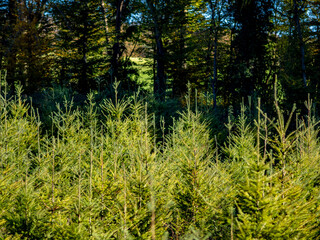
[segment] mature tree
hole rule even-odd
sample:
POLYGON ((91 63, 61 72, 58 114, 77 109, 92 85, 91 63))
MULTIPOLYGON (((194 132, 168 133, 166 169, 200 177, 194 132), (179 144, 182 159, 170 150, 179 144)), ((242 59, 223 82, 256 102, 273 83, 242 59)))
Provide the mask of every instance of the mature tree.
POLYGON ((305 101, 307 97, 307 92, 313 92, 317 89, 315 81, 311 83, 308 71, 312 71, 312 65, 314 57, 311 49, 313 48, 311 43, 313 38, 312 28, 312 23, 311 19, 318 15, 316 14, 312 15, 312 4, 310 4, 306 1, 300 1, 288 1, 280 2, 276 10, 279 20, 277 23, 277 28, 281 30, 281 33, 278 37, 279 65, 280 65, 279 78, 288 108, 290 108, 293 102, 297 103, 299 107, 303 107, 305 101))
POLYGON ((318 93, 319 89, 320 69, 320 13, 320 3, 317 1, 311 1, 309 7, 310 5, 309 12, 310 12, 308 16, 309 17, 308 21, 310 25, 310 36, 309 38, 311 39, 309 44, 310 52, 310 60, 308 63, 308 76, 310 79, 310 89, 314 91, 312 92, 314 93, 312 97, 317 99, 319 102, 318 93))
POLYGON ((303 83, 306 88, 307 84, 306 73, 305 56, 305 51, 303 39, 302 34, 301 26, 300 21, 300 17, 304 7, 304 2, 306 1, 298 0, 293 0, 293 18, 295 25, 295 34, 297 35, 300 51, 301 68, 302 76, 303 83))
MULTIPOLYGON (((219 45, 218 42, 220 36, 221 38, 221 33, 223 29, 222 26, 222 21, 224 20, 226 7, 226 1, 224 0, 218 0, 214 1, 212 0, 208 0, 208 5, 210 16, 210 31, 213 36, 213 44, 214 45, 210 44, 211 48, 207 48, 211 51, 208 51, 208 58, 211 54, 212 49, 213 47, 213 63, 211 68, 209 64, 207 67, 208 71, 210 71, 210 69, 213 69, 211 74, 210 75, 210 81, 212 89, 212 92, 214 99, 213 107, 217 106, 216 105, 217 90, 218 74, 218 54, 220 49, 218 50, 219 45)), ((226 34, 226 31, 224 31, 223 34, 226 34)))
POLYGON ((259 94, 263 93, 264 89, 268 88, 265 76, 266 76, 267 65, 267 49, 266 47, 269 41, 270 31, 272 29, 271 16, 273 4, 273 0, 263 0, 259 1, 234 1, 232 7, 230 9, 234 22, 234 33, 233 46, 234 52, 230 54, 233 59, 230 70, 232 81, 231 80, 230 91, 235 102, 239 101, 241 97, 245 97, 252 95, 256 92, 259 94))
POLYGON ((21 82, 27 92, 33 91, 38 89, 50 80, 49 72, 51 61, 49 54, 51 51, 50 44, 52 35, 51 34, 51 25, 45 12, 47 8, 47 0, 35 0, 33 1, 25 1, 10 3, 14 6, 9 5, 9 26, 13 29, 10 33, 11 39, 9 40, 12 47, 8 58, 8 71, 11 78, 14 77, 11 81, 17 80, 21 82), (10 17, 11 13, 14 15, 10 17))
POLYGON ((1 20, 1 40, 2 50, 1 50, 4 60, 2 67, 6 68, 8 72, 7 80, 10 86, 13 86, 16 62, 16 49, 14 45, 14 40, 17 34, 13 31, 16 24, 17 16, 17 2, 13 0, 8 0, 3 2, 1 5, 1 11, 3 14, 1 20))
POLYGON ((102 40, 103 33, 101 29, 103 25, 103 16, 99 10, 101 10, 100 5, 98 2, 86 0, 87 1, 75 1, 64 1, 56 2, 52 4, 53 15, 57 26, 56 37, 58 41, 56 50, 60 67, 61 66, 59 74, 60 83, 62 83, 66 80, 76 83, 76 87, 80 92, 85 93, 91 88, 96 88, 96 81, 102 74, 98 70, 102 70, 103 56, 102 40))
POLYGON ((172 42, 169 47, 171 53, 170 60, 170 73, 173 80, 172 87, 173 95, 176 96, 184 95, 186 92, 186 87, 188 75, 187 68, 187 40, 187 36, 188 12, 190 10, 190 6, 191 2, 189 1, 179 0, 181 1, 175 1, 171 7, 175 10, 172 15, 172 23, 171 36, 172 42))
POLYGON ((0 29, 1 33, 0 42, 0 64, 1 68, 6 68, 8 72, 7 81, 13 89, 15 81, 20 81, 27 92, 36 90, 42 85, 50 79, 49 69, 51 64, 51 60, 48 56, 50 51, 51 33, 51 27, 49 19, 45 12, 47 8, 47 0, 20 1, 9 0, 1 2, 0 8, 1 13, 0 22, 0 29))
POLYGON ((165 68, 166 56, 165 49, 163 41, 163 37, 165 28, 166 14, 166 6, 165 1, 157 0, 158 1, 146 0, 147 13, 149 13, 150 18, 149 20, 152 25, 152 30, 153 38, 155 42, 155 52, 154 56, 156 63, 156 76, 154 76, 154 92, 155 96, 163 100, 165 99, 166 85, 166 77, 165 68))
POLYGON ((0 71, 2 68, 4 57, 5 49, 6 49, 5 45, 5 41, 6 29, 5 30, 6 20, 7 10, 5 2, 1 2, 3 3, 0 3, 0 71))
POLYGON ((207 75, 207 66, 212 64, 210 59, 212 54, 210 47, 213 46, 212 36, 211 27, 210 28, 211 22, 205 17, 208 13, 208 9, 206 2, 202 2, 190 0, 185 1, 181 0, 172 4, 172 16, 170 20, 171 25, 168 32, 170 39, 168 42, 169 66, 169 72, 172 79, 172 92, 174 97, 181 97, 187 92, 187 83, 190 82, 193 87, 206 91, 208 79, 207 75), (210 54, 206 52, 210 50, 210 54), (205 57, 209 55, 209 59, 205 57))
POLYGON ((130 0, 116 0, 112 2, 112 4, 116 10, 115 17, 115 21, 114 26, 115 24, 114 32, 115 38, 114 36, 113 50, 111 62, 112 68, 112 79, 114 80, 118 80, 119 78, 119 60, 121 56, 120 39, 121 41, 121 28, 124 22, 124 20, 127 14, 127 8, 130 0))
POLYGON ((141 7, 140 1, 132 0, 102 0, 101 3, 102 14, 104 21, 104 40, 106 60, 109 64, 108 69, 108 79, 111 79, 111 84, 115 81, 120 81, 125 89, 132 89, 135 85, 132 80, 132 76, 137 74, 133 67, 133 64, 130 58, 136 49, 137 41, 138 43, 140 33, 139 26, 135 18, 135 15, 140 14, 141 7), (134 46, 132 49, 126 47, 130 44, 134 46))

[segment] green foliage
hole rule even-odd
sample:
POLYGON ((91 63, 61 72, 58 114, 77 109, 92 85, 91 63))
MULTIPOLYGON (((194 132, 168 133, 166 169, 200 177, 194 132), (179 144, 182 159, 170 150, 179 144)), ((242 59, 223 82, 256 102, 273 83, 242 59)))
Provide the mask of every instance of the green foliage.
POLYGON ((8 99, 5 93, 1 94, 0 105, 1 122, 0 143, 0 237, 15 239, 227 239, 317 239, 319 235, 318 226, 319 212, 319 146, 317 121, 311 115, 312 105, 311 100, 306 105, 309 113, 303 120, 297 117, 295 130, 290 122, 294 117, 293 111, 287 119, 276 102, 277 119, 270 119, 259 107, 254 121, 249 109, 243 106, 239 117, 234 117, 231 108, 226 129, 228 135, 221 148, 210 132, 210 124, 195 102, 195 111, 191 110, 191 91, 186 99, 186 107, 173 122, 172 127, 166 133, 166 122, 162 119, 158 131, 156 117, 148 107, 147 103, 137 94, 130 98, 120 98, 118 92, 119 82, 115 82, 114 99, 105 99, 98 106, 93 93, 88 94, 83 108, 76 108, 72 101, 65 100, 63 104, 58 104, 51 116, 51 132, 42 131, 41 124, 34 110, 21 97, 21 87, 17 88, 17 96, 8 99))
POLYGON ((217 227, 216 225, 219 218, 219 209, 216 204, 220 200, 221 196, 216 188, 217 185, 223 185, 219 175, 220 174, 218 166, 215 166, 212 161, 213 157, 212 141, 209 138, 209 133, 207 124, 201 121, 201 114, 192 112, 189 108, 186 112, 182 113, 179 119, 174 122, 171 136, 168 139, 168 144, 166 148, 166 156, 172 165, 171 170, 171 181, 174 180, 171 195, 173 203, 172 210, 172 227, 174 230, 174 236, 181 237, 185 237, 193 231, 195 235, 206 236, 210 236, 217 227))
MULTIPOLYGON (((298 174, 297 162, 301 162, 297 155, 291 156, 301 151, 301 149, 297 148, 295 143, 297 136, 304 136, 305 132, 298 129, 287 135, 288 129, 293 112, 291 113, 287 122, 285 122, 284 117, 276 102, 276 108, 278 112, 278 119, 275 123, 264 115, 265 119, 262 121, 259 114, 256 124, 257 129, 255 130, 245 123, 244 108, 236 126, 237 130, 235 134, 231 134, 229 147, 226 148, 226 152, 230 155, 230 160, 239 162, 237 165, 243 169, 234 172, 234 178, 236 179, 234 201, 236 209, 235 219, 236 223, 235 234, 238 239, 307 239, 311 236, 315 236, 314 228, 317 224, 316 219, 319 213, 316 209, 317 207, 317 195, 313 195, 314 189, 308 189, 301 184, 302 175, 298 174), (276 131, 275 139, 269 138, 267 121, 269 121, 276 131), (260 139, 264 139, 264 147, 260 148, 260 139), (268 150, 269 143, 272 149, 268 150)), ((310 125, 310 133, 314 125, 310 125)))
POLYGON ((104 48, 103 44, 104 40, 103 31, 99 28, 103 27, 103 14, 98 10, 100 6, 99 2, 93 1, 71 1, 65 2, 61 1, 57 1, 51 4, 51 11, 53 15, 53 20, 57 27, 59 26, 54 34, 57 41, 54 49, 54 53, 56 57, 55 62, 55 81, 62 86, 72 86, 82 93, 88 93, 90 89, 97 89, 98 85, 101 87, 101 82, 104 77, 106 65, 103 52, 104 48))

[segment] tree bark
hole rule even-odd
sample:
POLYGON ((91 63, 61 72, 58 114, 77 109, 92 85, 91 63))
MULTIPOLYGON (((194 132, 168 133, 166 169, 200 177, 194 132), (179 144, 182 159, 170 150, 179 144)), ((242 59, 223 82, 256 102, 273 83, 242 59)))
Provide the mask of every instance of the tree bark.
POLYGON ((104 24, 105 30, 106 46, 106 54, 111 56, 112 54, 111 50, 110 52, 109 49, 109 30, 107 14, 107 7, 104 0, 101 0, 101 6, 103 13, 104 24))
POLYGON ((88 41, 88 15, 87 2, 84 3, 84 11, 82 14, 84 27, 83 28, 81 43, 81 53, 82 57, 81 62, 81 75, 79 81, 79 90, 84 93, 88 91, 89 87, 88 78, 88 64, 87 60, 88 46, 87 47, 88 41))
POLYGON ((109 31, 108 28, 108 21, 106 13, 107 13, 107 10, 104 0, 101 0, 101 6, 103 11, 103 15, 105 27, 106 39, 107 43, 108 42, 108 38, 107 35, 109 31))
POLYGON ((186 14, 186 10, 185 6, 181 6, 181 9, 180 9, 177 17, 178 23, 179 32, 177 38, 178 36, 177 45, 177 50, 175 53, 175 57, 177 58, 176 62, 176 66, 174 71, 172 75, 173 79, 173 87, 172 91, 174 96, 179 96, 183 95, 187 92, 187 88, 186 75, 187 75, 186 68, 186 38, 185 40, 186 32, 186 21, 187 23, 186 14))
POLYGON ((118 80, 119 78, 119 68, 120 48, 120 38, 122 22, 123 11, 125 10, 126 6, 126 1, 124 0, 118 0, 116 4, 116 9, 117 7, 116 14, 116 21, 115 25, 116 39, 115 43, 113 45, 113 51, 111 63, 112 67, 112 81, 118 80))
MULTIPOLYGON (((216 106, 216 92, 217 74, 217 62, 218 44, 218 28, 216 19, 215 15, 217 8, 217 1, 216 1, 214 6, 212 0, 210 0, 211 16, 211 20, 212 28, 214 32, 214 55, 213 70, 212 87, 212 91, 214 99, 213 108, 217 107, 216 106)), ((220 13, 218 10, 219 18, 220 18, 220 13)), ((218 20, 220 21, 220 19, 218 20)))
POLYGON ((156 10, 153 4, 150 0, 147 0, 148 5, 152 15, 154 27, 154 36, 156 43, 156 49, 157 75, 154 82, 154 91, 155 97, 162 101, 165 100, 166 83, 165 76, 165 51, 163 46, 162 35, 158 22, 156 10))
POLYGON ((11 89, 14 90, 15 72, 16 64, 17 60, 16 55, 15 40, 16 32, 14 32, 14 28, 16 24, 17 16, 17 5, 15 0, 9 0, 8 5, 8 31, 9 35, 8 44, 9 45, 7 53, 7 82, 11 89))
POLYGON ((219 30, 215 29, 214 38, 214 53, 213 74, 212 87, 212 91, 214 99, 213 109, 214 108, 216 107, 216 91, 217 75, 217 51, 218 53, 217 46, 218 31, 219 30))
POLYGON ((301 28, 300 21, 300 11, 298 8, 297 0, 293 0, 294 14, 294 19, 296 27, 296 29, 295 29, 298 36, 300 49, 301 64, 302 76, 304 87, 307 87, 306 73, 305 58, 305 50, 304 45, 301 28))
POLYGON ((159 97, 160 100, 164 100, 165 98, 165 92, 166 88, 165 83, 165 69, 164 64, 165 66, 164 55, 165 57, 164 51, 161 34, 160 35, 159 29, 157 29, 155 35, 156 42, 157 48, 157 70, 156 85, 155 85, 157 90, 156 92, 159 97))
MULTIPOLYGON (((0 48, 0 72, 2 69, 2 64, 4 55, 2 50, 0 48)), ((0 84, 1 84, 1 83, 0 82, 0 84)))

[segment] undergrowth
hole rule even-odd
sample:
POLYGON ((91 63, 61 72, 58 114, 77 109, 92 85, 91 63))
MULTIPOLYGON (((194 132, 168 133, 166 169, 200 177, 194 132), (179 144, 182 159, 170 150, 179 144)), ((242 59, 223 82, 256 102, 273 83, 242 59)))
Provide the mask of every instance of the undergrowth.
POLYGON ((275 103, 276 117, 271 119, 262 110, 258 101, 255 117, 251 117, 251 109, 242 105, 240 115, 235 117, 230 110, 229 121, 223 128, 228 135, 221 145, 211 133, 208 114, 199 107, 193 108, 191 102, 191 92, 186 98, 186 109, 173 119, 170 127, 147 108, 149 104, 137 95, 119 98, 117 91, 118 84, 115 84, 115 97, 96 103, 93 93, 88 95, 84 107, 74 106, 73 101, 68 99, 57 105, 47 117, 51 119, 51 129, 45 131, 37 113, 22 97, 22 89, 18 87, 16 96, 10 98, 2 91, 0 104, 0 239, 319 239, 320 151, 318 123, 311 114, 312 102, 308 101, 306 105, 309 115, 301 118, 293 112, 285 117, 279 106, 275 103), (293 122, 296 129, 290 129, 293 122))

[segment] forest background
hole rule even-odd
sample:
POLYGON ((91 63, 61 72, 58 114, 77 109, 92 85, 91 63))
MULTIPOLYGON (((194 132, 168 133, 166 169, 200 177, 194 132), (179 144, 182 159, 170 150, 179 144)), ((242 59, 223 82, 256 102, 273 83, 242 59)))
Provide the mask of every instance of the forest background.
POLYGON ((136 1, 132 0, 106 1, 50 1, 46 0, 18 1, 1 0, 0 9, 0 69, 7 69, 7 81, 13 91, 15 83, 21 83, 26 94, 39 93, 49 87, 71 88, 81 94, 87 94, 90 90, 103 91, 109 88, 115 80, 119 81, 123 90, 135 91, 139 87, 163 100, 183 97, 186 93, 188 82, 200 92, 210 94, 215 106, 217 100, 221 106, 238 106, 242 99, 250 96, 261 97, 265 104, 273 103, 274 85, 278 90, 281 103, 290 107, 295 103, 302 107, 308 93, 317 102, 320 59, 319 21, 319 1, 278 1, 274 0, 262 1, 195 1, 191 0, 167 1, 136 1))
POLYGON ((0 239, 320 239, 320 150, 318 122, 319 117, 320 43, 320 2, 316 0, 201 0, 0 0, 0 239))

